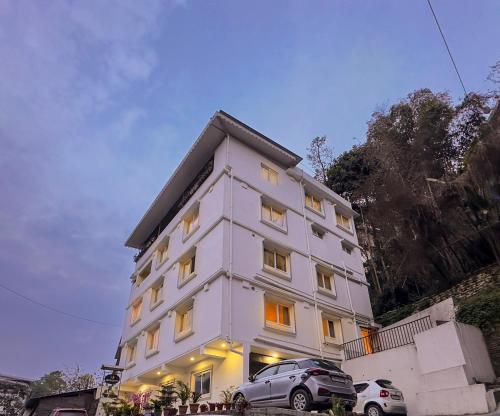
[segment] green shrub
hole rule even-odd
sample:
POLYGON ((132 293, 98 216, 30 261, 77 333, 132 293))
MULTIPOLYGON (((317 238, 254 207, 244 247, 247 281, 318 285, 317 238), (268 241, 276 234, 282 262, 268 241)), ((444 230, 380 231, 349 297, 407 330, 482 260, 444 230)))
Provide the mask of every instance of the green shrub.
POLYGON ((479 327, 486 335, 494 331, 495 325, 500 323, 500 288, 482 292, 462 302, 458 305, 458 309, 456 317, 459 322, 465 323, 479 327))

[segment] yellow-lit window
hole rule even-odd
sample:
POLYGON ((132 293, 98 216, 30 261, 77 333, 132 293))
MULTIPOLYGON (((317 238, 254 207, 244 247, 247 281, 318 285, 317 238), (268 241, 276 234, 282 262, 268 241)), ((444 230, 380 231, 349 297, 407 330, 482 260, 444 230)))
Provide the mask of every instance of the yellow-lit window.
POLYGON ((311 208, 316 211, 321 212, 322 212, 322 208, 321 199, 318 198, 306 192, 305 197, 305 202, 307 207, 311 208))
POLYGON ((131 325, 135 323, 140 319, 142 307, 142 298, 140 298, 131 306, 130 319, 130 323, 131 325))
POLYGON ((261 177, 267 181, 275 185, 278 183, 278 173, 274 170, 265 165, 261 165, 261 177))
POLYGON ((192 323, 193 309, 192 305, 187 308, 176 311, 176 338, 181 337, 192 331, 192 323))
POLYGON ((289 274, 289 255, 284 254, 280 253, 275 250, 264 248, 264 266, 270 268, 275 269, 279 271, 284 273, 289 274))
POLYGON ((317 280, 318 288, 334 293, 335 293, 335 290, 333 280, 333 276, 331 273, 327 273, 319 270, 317 270, 317 280))
POLYGON ((322 317, 322 324, 323 334, 326 342, 342 343, 341 324, 340 319, 329 317, 322 317))
POLYGON ((190 277, 194 274, 195 270, 195 262, 196 258, 195 255, 194 255, 189 258, 185 260, 180 263, 180 276, 181 282, 188 279, 190 277))
POLYGON ((262 203, 262 219, 266 221, 271 222, 281 227, 285 227, 285 214, 284 210, 275 207, 266 203, 262 203))
POLYGON ((199 212, 197 208, 196 210, 183 219, 184 225, 184 237, 188 236, 195 231, 199 224, 199 212))
POLYGON ((161 283, 157 285, 152 287, 151 298, 151 305, 153 306, 155 305, 162 300, 163 288, 163 283, 161 283))
POLYGON ((351 230, 351 223, 350 218, 346 216, 341 213, 336 212, 336 218, 337 224, 344 228, 348 230, 351 230))
POLYGON ((164 242, 158 246, 156 253, 156 259, 157 257, 156 263, 157 267, 160 267, 168 258, 168 241, 164 242))
POLYGON ((132 342, 134 343, 127 344, 126 353, 126 364, 134 363, 136 354, 137 346, 137 342, 132 342))
POLYGON ((160 328, 161 327, 157 326, 147 332, 146 348, 147 352, 150 352, 157 351, 159 347, 159 340, 160 328))
POLYGON ((271 326, 278 325, 287 327, 291 327, 291 306, 289 305, 281 304, 272 300, 266 299, 265 304, 265 314, 266 324, 271 326))

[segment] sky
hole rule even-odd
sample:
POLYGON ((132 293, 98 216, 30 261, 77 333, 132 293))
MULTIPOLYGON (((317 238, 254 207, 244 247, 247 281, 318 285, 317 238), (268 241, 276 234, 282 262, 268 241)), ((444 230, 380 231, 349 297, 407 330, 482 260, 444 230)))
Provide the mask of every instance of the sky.
MULTIPOLYGON (((249 2, 226 0, 119 1, 1 0, 0 5, 0 286, 0 373, 36 378, 47 372, 78 365, 91 372, 104 363, 112 363, 121 332, 130 285, 134 250, 123 247, 128 235, 215 111, 222 109, 303 156, 312 137, 326 135, 337 154, 362 141, 372 112, 399 100, 415 89, 428 87, 436 91, 448 91, 456 102, 464 95, 425 0, 328 1, 256 0, 249 2), (101 323, 76 319, 29 302, 4 288, 61 311, 101 323)), ((493 86, 486 80, 490 68, 500 57, 500 2, 493 0, 432 0, 467 89, 484 93, 493 86)))

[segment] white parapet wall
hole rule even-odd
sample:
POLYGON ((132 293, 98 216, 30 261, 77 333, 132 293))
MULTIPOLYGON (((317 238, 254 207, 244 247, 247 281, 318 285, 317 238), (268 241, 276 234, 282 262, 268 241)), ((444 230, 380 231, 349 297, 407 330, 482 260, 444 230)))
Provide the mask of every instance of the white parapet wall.
POLYGON ((485 383, 494 383, 495 376, 481 331, 475 327, 451 321, 435 327, 414 336, 415 343, 367 355, 344 362, 343 369, 352 376, 355 381, 382 378, 391 380, 403 392, 410 416, 479 414, 494 411, 495 403, 486 393, 485 383))

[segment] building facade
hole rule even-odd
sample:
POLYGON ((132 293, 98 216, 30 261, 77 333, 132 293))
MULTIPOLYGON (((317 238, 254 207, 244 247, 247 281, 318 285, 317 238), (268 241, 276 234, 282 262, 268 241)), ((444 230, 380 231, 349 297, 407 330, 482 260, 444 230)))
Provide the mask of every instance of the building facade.
POLYGON ((140 250, 136 258, 136 269, 131 278, 131 289, 120 346, 119 365, 125 368, 120 389, 135 392, 153 388, 176 379, 182 379, 202 395, 201 401, 220 401, 221 390, 241 383, 263 366, 280 359, 302 356, 321 356, 340 363, 343 359, 342 343, 364 335, 374 323, 353 218, 355 214, 348 202, 297 167, 300 157, 224 112, 220 111, 214 115, 128 239, 126 245, 140 250))

